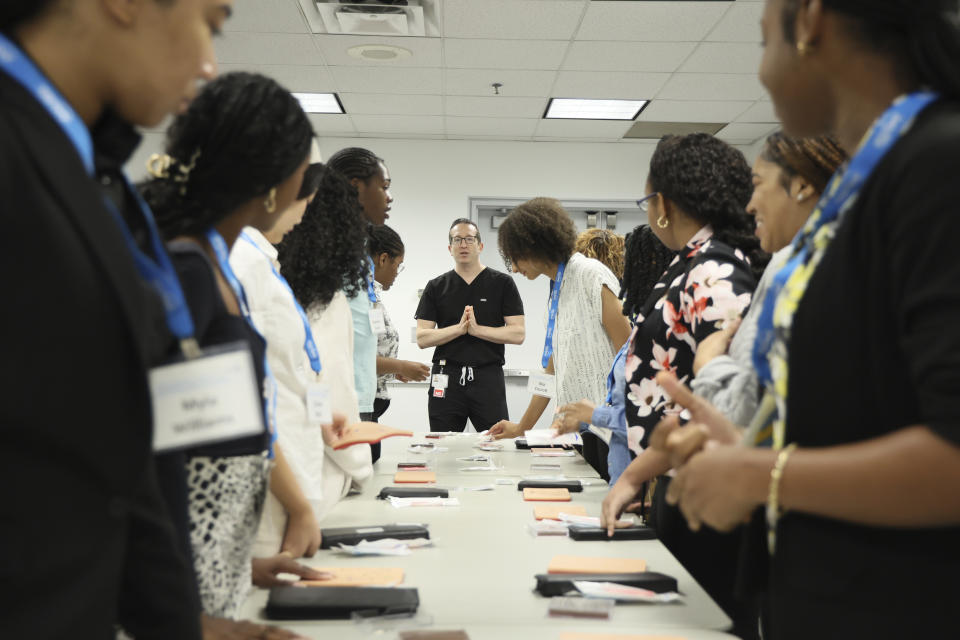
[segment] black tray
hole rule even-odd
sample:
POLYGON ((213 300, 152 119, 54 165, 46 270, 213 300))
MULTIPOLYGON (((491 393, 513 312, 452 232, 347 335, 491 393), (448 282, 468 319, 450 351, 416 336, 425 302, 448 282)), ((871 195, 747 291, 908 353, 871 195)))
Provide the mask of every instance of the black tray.
POLYGON ((678 590, 676 578, 663 574, 654 572, 637 572, 635 573, 596 574, 539 574, 535 576, 537 582, 536 591, 542 595, 548 597, 559 596, 574 590, 573 581, 609 582, 645 589, 658 593, 673 592, 678 590))
POLYGON ((420 605, 417 588, 381 587, 308 587, 283 586, 271 588, 266 608, 266 618, 278 620, 336 619, 349 619, 354 612, 367 616, 415 613, 420 605))
POLYGON ((322 528, 321 533, 322 538, 321 549, 327 549, 335 547, 340 544, 354 545, 363 540, 372 541, 388 538, 403 539, 430 538, 427 526, 415 524, 388 524, 386 525, 373 525, 358 527, 322 528))

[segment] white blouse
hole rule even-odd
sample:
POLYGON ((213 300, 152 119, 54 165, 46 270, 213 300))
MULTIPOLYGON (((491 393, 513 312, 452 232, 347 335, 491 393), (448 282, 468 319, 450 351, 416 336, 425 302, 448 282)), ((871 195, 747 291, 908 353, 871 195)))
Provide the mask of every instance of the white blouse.
POLYGON ((558 407, 586 398, 598 405, 602 405, 606 397, 606 381, 619 345, 613 345, 602 323, 602 286, 606 285, 614 295, 619 295, 619 282, 611 270, 599 261, 574 253, 568 261, 560 291, 557 322, 555 330, 553 355, 557 389, 556 403, 558 407))
MULTIPOLYGON (((271 265, 279 271, 276 250, 262 234, 250 227, 243 231, 254 243, 240 237, 232 248, 230 262, 245 291, 254 324, 266 340, 268 363, 277 382, 277 416, 278 442, 303 492, 320 520, 347 491, 353 478, 362 479, 372 474, 369 447, 359 446, 336 452, 324 445, 321 430, 308 424, 306 400, 307 384, 318 379, 311 367, 304 346, 306 333, 292 295, 271 269, 271 265)), ((260 533, 271 539, 277 534, 281 537, 287 519, 278 501, 269 494, 260 533)), ((320 353, 323 370, 319 379, 328 382, 330 377, 336 377, 336 359, 325 352, 324 345, 314 329, 314 337, 320 353)), ((343 390, 334 385, 332 390, 334 411, 344 411, 343 390)), ((348 413, 348 419, 357 420, 357 415, 348 413)))

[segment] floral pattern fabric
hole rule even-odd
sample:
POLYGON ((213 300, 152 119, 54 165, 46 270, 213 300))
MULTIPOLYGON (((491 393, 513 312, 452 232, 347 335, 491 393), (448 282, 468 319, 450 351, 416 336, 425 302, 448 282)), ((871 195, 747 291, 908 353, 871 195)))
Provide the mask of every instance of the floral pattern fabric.
POLYGON ((628 426, 644 428, 642 446, 646 447, 649 436, 661 418, 670 415, 687 416, 656 382, 654 377, 661 371, 671 371, 683 383, 689 384, 693 376, 693 362, 698 344, 728 321, 740 316, 749 305, 756 282, 747 259, 742 252, 714 238, 712 229, 707 225, 691 238, 685 249, 679 252, 656 285, 638 317, 630 342, 625 369, 626 387, 626 413, 628 426))

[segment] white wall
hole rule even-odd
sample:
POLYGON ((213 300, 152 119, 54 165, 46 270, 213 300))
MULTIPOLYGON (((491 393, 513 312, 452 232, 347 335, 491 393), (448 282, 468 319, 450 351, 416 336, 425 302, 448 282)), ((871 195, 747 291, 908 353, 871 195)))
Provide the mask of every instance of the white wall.
MULTIPOLYGON (((643 195, 648 164, 656 144, 643 142, 602 144, 594 143, 326 138, 319 141, 322 158, 329 158, 336 150, 349 146, 365 146, 385 159, 393 182, 392 193, 395 201, 388 224, 400 234, 406 246, 405 269, 392 289, 384 295, 384 303, 400 332, 400 358, 430 362, 432 350, 421 351, 411 340, 418 291, 428 280, 452 268, 453 263, 447 251, 447 230, 452 219, 469 216, 469 197, 524 198, 546 196, 574 200, 607 199, 635 199, 643 195)), ((384 420, 391 424, 417 430, 428 430, 425 384, 392 386, 393 403, 384 420)), ((145 158, 162 147, 162 135, 150 133, 127 168, 135 179, 143 176, 145 158)), ((523 379, 508 380, 508 402, 511 420, 519 420, 529 399, 523 379)), ((541 312, 527 312, 527 339, 543 343, 544 334, 541 312)), ((543 296, 534 307, 540 309, 547 294, 547 280, 542 281, 543 296)), ((552 411, 550 407, 538 426, 548 424, 552 411)), ((751 160, 756 155, 756 148, 742 149, 751 160)), ((534 370, 540 363, 531 361, 523 365, 534 370)))

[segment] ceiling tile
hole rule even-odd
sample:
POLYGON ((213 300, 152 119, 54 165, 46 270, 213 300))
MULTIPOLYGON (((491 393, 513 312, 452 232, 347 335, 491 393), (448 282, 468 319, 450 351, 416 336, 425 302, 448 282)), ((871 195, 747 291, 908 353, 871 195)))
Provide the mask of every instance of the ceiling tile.
POLYGON ((743 143, 744 142, 750 143, 763 138, 778 129, 777 125, 773 124, 739 123, 731 123, 721 130, 717 135, 718 138, 731 142, 743 143))
POLYGON ((294 33, 309 33, 310 30, 295 0, 235 0, 232 17, 224 23, 224 31, 240 31, 294 33))
POLYGON ((551 97, 614 99, 649 99, 656 95, 670 78, 670 74, 662 73, 592 72, 576 71, 561 71, 558 75, 551 97))
POLYGON ((357 93, 343 93, 339 95, 348 114, 409 115, 443 115, 442 97, 438 95, 400 95, 357 93))
POLYGON ((547 39, 570 40, 580 20, 584 5, 583 0, 557 0, 550 2, 536 0, 446 0, 443 5, 443 33, 445 37, 458 38, 488 38, 534 40, 547 39))
POLYGON ((314 35, 316 44, 328 64, 338 66, 371 66, 388 68, 398 66, 421 67, 440 67, 442 63, 441 52, 441 40, 436 38, 392 37, 362 36, 333 34, 314 35), (354 57, 347 52, 349 48, 366 44, 377 44, 397 46, 412 52, 411 57, 380 61, 354 57))
POLYGON ((572 43, 562 68, 566 70, 599 71, 622 71, 674 72, 695 49, 697 43, 685 42, 669 42, 655 43, 579 41, 572 43))
POLYGON ((375 93, 418 94, 441 95, 441 69, 436 69, 404 67, 400 68, 360 67, 338 67, 329 67, 340 91, 347 93, 375 93))
POLYGON ((536 132, 536 137, 573 138, 619 139, 633 125, 633 121, 596 121, 574 120, 540 120, 536 132))
POLYGON ((355 129, 349 116, 345 115, 319 114, 308 114, 311 123, 316 134, 320 136, 344 133, 354 133, 355 129))
POLYGON ((750 108, 739 116, 736 121, 740 122, 759 123, 778 123, 779 119, 775 112, 774 106, 771 102, 763 100, 756 103, 750 108))
POLYGON ((216 40, 215 45, 218 63, 266 64, 300 64, 307 65, 324 64, 324 60, 315 46, 310 35, 302 34, 288 34, 241 32, 224 32, 223 37, 216 40))
POLYGON ((359 133, 392 133, 415 134, 444 134, 443 116, 410 116, 388 115, 355 115, 351 117, 356 128, 359 133))
POLYGON ((753 101, 759 99, 764 94, 756 74, 714 74, 692 73, 676 73, 656 96, 660 99, 687 100, 728 100, 753 101))
POLYGON ((444 62, 447 68, 532 69, 555 70, 560 67, 568 46, 568 42, 555 40, 509 40, 463 39, 444 38, 444 62))
POLYGON ((762 55, 762 49, 755 44, 749 43, 723 43, 709 42, 700 44, 679 70, 683 72, 738 73, 754 74, 758 72, 762 55))
POLYGON ((749 2, 742 0, 737 0, 705 40, 712 41, 735 42, 747 42, 760 43, 762 39, 760 22, 763 11, 763 2, 749 2))
POLYGON ((539 120, 535 118, 493 118, 471 117, 446 117, 446 130, 448 135, 481 135, 523 137, 531 137, 536 129, 539 120))
POLYGON ((226 73, 236 71, 245 71, 259 73, 274 79, 290 91, 301 92, 333 92, 337 90, 332 78, 326 67, 320 66, 280 65, 224 64, 219 64, 219 73, 226 73))
POLYGON ((549 94, 556 73, 552 71, 477 69, 447 69, 444 73, 445 94, 453 95, 493 96, 494 90, 491 85, 496 82, 503 83, 499 93, 504 96, 545 96, 549 94))
POLYGON ((748 101, 686 101, 654 100, 638 117, 639 121, 678 122, 730 122, 754 104, 748 101))
POLYGON ((448 116, 475 116, 499 118, 517 117, 522 118, 541 118, 546 107, 547 99, 542 97, 514 97, 502 96, 488 97, 454 96, 446 96, 445 103, 445 111, 448 116))
POLYGON ((616 40, 646 42, 651 41, 700 41, 713 28, 732 2, 691 2, 591 2, 576 36, 576 40, 596 40, 605 41, 616 40))

